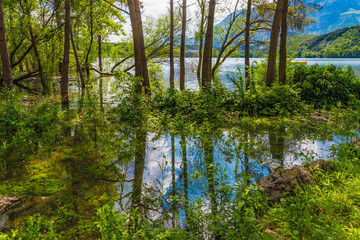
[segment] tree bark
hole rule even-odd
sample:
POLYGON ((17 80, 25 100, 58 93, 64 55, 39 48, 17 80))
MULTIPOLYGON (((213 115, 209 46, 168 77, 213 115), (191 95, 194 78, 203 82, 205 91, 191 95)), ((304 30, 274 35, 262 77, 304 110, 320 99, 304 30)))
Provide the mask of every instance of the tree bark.
POLYGON ((287 34, 288 28, 287 24, 288 6, 288 0, 283 0, 282 18, 281 23, 281 29, 280 46, 279 59, 280 57, 279 68, 279 83, 280 85, 284 85, 286 80, 286 76, 287 58, 287 34))
POLYGON ((204 26, 206 19, 206 13, 205 15, 206 7, 206 1, 200 1, 199 3, 201 11, 201 17, 199 33, 200 33, 199 40, 199 50, 198 55, 199 53, 198 59, 197 76, 199 87, 200 89, 201 87, 201 74, 202 64, 203 50, 204 38, 203 40, 204 34, 204 26))
POLYGON ((211 82, 211 78, 212 72, 211 74, 212 56, 213 37, 214 19, 216 3, 216 0, 211 0, 209 5, 209 9, 207 29, 206 33, 204 49, 203 57, 202 78, 202 87, 205 91, 210 86, 211 82))
POLYGON ((68 91, 69 87, 69 67, 70 45, 71 25, 71 21, 70 10, 71 12, 70 0, 65 0, 65 24, 64 45, 64 52, 62 66, 61 90, 61 98, 63 106, 68 106, 69 102, 69 95, 68 91))
POLYGON ((174 77, 174 11, 173 0, 170 0, 170 57, 170 86, 171 88, 175 88, 174 77))
POLYGON ((267 87, 271 87, 275 80, 276 70, 276 58, 278 41, 280 28, 281 18, 282 12, 283 0, 278 0, 275 13, 272 27, 271 32, 269 51, 268 62, 266 81, 266 85, 267 87))
MULTIPOLYGON (((60 28, 61 24, 61 12, 60 8, 61 4, 61 0, 55 0, 54 3, 55 15, 56 25, 58 29, 60 28)), ((58 67, 58 71, 61 75, 62 69, 62 62, 59 58, 58 67)), ((61 30, 58 37, 59 41, 60 46, 61 44, 63 39, 61 35, 61 30)), ((60 53, 61 55, 61 52, 60 53)))
POLYGON ((89 46, 85 59, 85 65, 86 71, 88 78, 90 75, 90 68, 89 57, 92 47, 92 46, 94 39, 94 35, 93 16, 93 0, 90 0, 89 7, 90 5, 90 38, 90 42, 89 46))
POLYGON ((78 56, 78 55, 75 43, 73 34, 72 27, 70 28, 71 30, 71 41, 72 45, 75 58, 81 82, 81 87, 84 88, 85 88, 85 84, 86 85, 82 69, 78 56))
POLYGON ((99 69, 102 73, 103 70, 102 63, 102 36, 100 35, 98 35, 98 51, 99 65, 99 69))
MULTIPOLYGON (((145 91, 145 95, 151 95, 150 82, 147 65, 147 60, 145 51, 143 31, 142 27, 141 14, 139 0, 128 0, 128 4, 133 35, 134 44, 135 60, 135 77, 142 77, 142 85, 145 91)), ((141 94, 141 87, 140 85, 137 92, 141 94)))
MULTIPOLYGON (((36 40, 34 35, 33 30, 31 23, 30 22, 29 31, 30 35, 33 46, 34 51, 38 66, 39 72, 40 81, 43 88, 42 94, 45 95, 49 92, 48 86, 46 85, 46 81, 44 75, 42 66, 41 61, 40 55, 37 48, 36 40)), ((28 13, 30 18, 32 18, 31 17, 30 13, 28 13)))
POLYGON ((2 65, 2 70, 3 74, 2 75, 4 83, 4 85, 9 89, 7 90, 12 90, 13 88, 13 81, 11 69, 11 65, 8 48, 7 44, 6 33, 5 24, 5 20, 3 4, 3 0, 0 0, 0 50, 2 65))
POLYGON ((180 57, 180 90, 186 89, 185 88, 185 47, 186 25, 187 20, 186 17, 186 8, 187 10, 186 4, 187 4, 186 0, 183 0, 182 13, 182 29, 181 38, 180 57))
POLYGON ((248 0, 247 5, 246 23, 245 32, 245 76, 246 86, 246 90, 248 90, 250 86, 250 78, 249 74, 250 68, 250 28, 251 14, 252 4, 252 0, 248 0))

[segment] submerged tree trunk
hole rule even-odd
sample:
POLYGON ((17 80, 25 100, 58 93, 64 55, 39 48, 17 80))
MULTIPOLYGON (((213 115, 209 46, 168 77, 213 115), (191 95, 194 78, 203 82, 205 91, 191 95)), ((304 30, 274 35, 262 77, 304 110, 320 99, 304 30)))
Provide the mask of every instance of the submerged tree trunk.
MULTIPOLYGON (((210 134, 203 142, 204 154, 204 155, 206 166, 206 171, 208 186, 209 195, 210 199, 211 213, 213 217, 214 221, 213 223, 214 227, 213 228, 219 224, 216 222, 217 210, 217 206, 216 195, 215 186, 216 182, 215 175, 216 174, 214 158, 214 153, 213 140, 210 134)), ((221 236, 215 231, 213 232, 215 240, 220 240, 221 236)))
POLYGON ((76 62, 77 67, 79 74, 81 82, 81 87, 84 88, 85 88, 86 82, 85 84, 85 79, 83 73, 81 65, 79 60, 77 51, 75 43, 73 34, 72 27, 70 27, 71 31, 71 41, 76 62))
POLYGON ((71 9, 70 4, 70 0, 65 0, 65 25, 64 46, 64 51, 62 67, 61 89, 61 98, 63 106, 68 106, 69 104, 69 95, 68 91, 69 85, 69 66, 70 46, 71 24, 71 18, 70 13, 71 9))
POLYGON ((288 6, 288 0, 283 0, 282 18, 281 23, 281 29, 280 46, 279 59, 280 57, 279 68, 279 83, 280 85, 284 85, 286 80, 286 76, 287 58, 287 34, 288 28, 287 24, 288 6))
MULTIPOLYGON (((133 191, 131 200, 131 204, 132 212, 134 213, 135 209, 137 209, 141 212, 143 209, 141 208, 142 190, 143 176, 145 163, 146 147, 146 132, 141 131, 143 130, 138 130, 136 134, 136 143, 135 155, 134 172, 133 187, 133 191)), ((132 217, 134 222, 135 228, 135 232, 138 225, 138 218, 136 215, 132 217)))
POLYGON ((175 163, 175 140, 174 136, 171 136, 171 156, 172 174, 172 227, 175 228, 175 224, 176 206, 175 198, 176 196, 176 182, 175 163))
POLYGON ((270 151, 273 159, 278 161, 279 166, 282 168, 284 168, 284 158, 285 140, 286 128, 282 126, 278 131, 274 133, 270 133, 269 136, 270 151))
MULTIPOLYGON (((139 0, 128 0, 128 4, 130 15, 131 24, 133 33, 135 62, 135 77, 142 77, 142 85, 145 91, 145 95, 151 95, 150 82, 147 65, 147 60, 145 50, 143 31, 142 27, 141 14, 139 0)), ((138 93, 141 93, 141 85, 138 89, 138 93)))
POLYGON ((185 220, 185 224, 187 225, 189 224, 188 219, 189 202, 188 193, 188 183, 187 162, 187 153, 186 142, 186 138, 183 134, 181 137, 182 161, 183 165, 184 186, 184 200, 185 220))
POLYGON ((4 85, 9 89, 7 90, 12 90, 13 88, 13 81, 11 69, 11 64, 8 49, 6 35, 5 24, 5 20, 3 4, 3 0, 0 0, 0 50, 2 66, 2 75, 4 83, 4 85))
POLYGON ((212 55, 213 39, 214 17, 215 14, 216 0, 210 0, 209 9, 208 19, 207 24, 207 28, 205 40, 204 52, 203 57, 202 78, 202 89, 206 89, 210 86, 212 73, 211 74, 212 67, 211 69, 212 61, 212 55))
POLYGON ((282 12, 283 0, 278 0, 275 13, 272 27, 271 32, 269 51, 268 62, 266 81, 266 85, 267 87, 271 87, 275 80, 276 70, 276 58, 278 41, 280 28, 281 18, 282 12))
POLYGON ((248 90, 250 86, 250 62, 250 28, 251 14, 252 4, 252 0, 248 0, 247 7, 246 21, 245 34, 245 76, 246 86, 246 90, 248 90))
POLYGON ((174 73, 174 11, 173 0, 170 0, 170 57, 170 86, 171 88, 175 88, 174 73))
POLYGON ((182 29, 181 38, 180 57, 180 90, 186 89, 185 88, 185 47, 186 25, 187 20, 186 17, 186 8, 187 10, 186 3, 187 5, 186 0, 183 0, 182 13, 182 29))

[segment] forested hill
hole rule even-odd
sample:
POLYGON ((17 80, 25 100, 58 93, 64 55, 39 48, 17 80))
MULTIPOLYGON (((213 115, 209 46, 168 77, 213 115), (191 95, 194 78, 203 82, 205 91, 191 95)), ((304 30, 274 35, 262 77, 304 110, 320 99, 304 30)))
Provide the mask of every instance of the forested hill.
POLYGON ((328 58, 345 57, 351 58, 360 57, 360 24, 355 26, 349 27, 341 29, 325 34, 306 40, 300 44, 298 48, 296 53, 297 57, 321 57, 328 58))

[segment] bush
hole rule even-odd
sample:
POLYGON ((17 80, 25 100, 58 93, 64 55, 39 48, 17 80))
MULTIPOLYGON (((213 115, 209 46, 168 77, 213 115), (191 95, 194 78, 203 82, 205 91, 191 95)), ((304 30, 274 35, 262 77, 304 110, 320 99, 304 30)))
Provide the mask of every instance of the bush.
POLYGON ((360 81, 351 67, 342 70, 333 65, 323 66, 321 67, 317 65, 309 66, 300 65, 295 68, 294 74, 290 76, 290 80, 294 85, 295 89, 298 89, 302 100, 310 104, 314 104, 314 108, 322 108, 332 106, 337 106, 339 102, 344 105, 348 105, 350 100, 355 96, 358 100, 360 97, 360 81))

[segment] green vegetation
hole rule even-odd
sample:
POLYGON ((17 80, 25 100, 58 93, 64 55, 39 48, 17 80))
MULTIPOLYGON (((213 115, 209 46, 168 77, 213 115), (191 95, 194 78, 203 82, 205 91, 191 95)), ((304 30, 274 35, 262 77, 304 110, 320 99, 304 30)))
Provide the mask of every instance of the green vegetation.
MULTIPOLYGON (((81 239, 215 239, 359 239, 359 146, 360 112, 360 79, 350 67, 345 68, 296 65, 288 58, 286 48, 304 48, 298 41, 310 42, 314 45, 329 44, 322 55, 330 56, 341 47, 355 52, 351 40, 357 37, 356 27, 316 38, 305 34, 288 40, 287 32, 301 29, 313 21, 307 15, 318 9, 316 5, 299 1, 280 0, 273 2, 260 0, 244 1, 196 0, 194 18, 189 22, 186 14, 188 3, 184 0, 180 8, 171 0, 169 14, 144 18, 143 12, 152 1, 86 0, 0 0, 0 53, 1 57, 0 122, 0 240, 81 239), (240 55, 243 44, 245 52, 245 73, 242 66, 224 76, 221 67, 227 58, 240 55), (267 49, 258 37, 270 35, 268 59, 250 66, 250 49, 257 57, 267 49), (199 58, 190 64, 185 59, 185 39, 189 34, 187 30, 192 29, 195 36, 191 52, 199 58), (276 184, 287 191, 269 189, 264 182, 279 175, 297 179, 288 184, 276 184), (303 177, 287 175, 294 169, 305 174, 314 185, 297 185, 303 177), (319 158, 330 159, 325 170, 309 168, 319 158), (174 56, 180 56, 179 79, 176 75, 174 56), (215 26, 217 14, 231 13, 215 26), (186 82, 190 68, 195 78, 186 82), (170 57, 169 72, 164 63, 170 57), (350 41, 339 42, 338 35, 350 41), (269 193, 277 193, 276 200, 269 193), (163 77, 170 72, 169 80, 163 77)), ((358 13, 353 9, 345 15, 358 13)))
MULTIPOLYGON (((259 179, 262 175, 254 170, 229 172, 214 156, 209 155, 209 149, 219 148, 229 162, 243 166, 245 159, 242 154, 246 153, 251 167, 262 166, 259 156, 276 155, 296 142, 306 139, 331 139, 334 134, 350 138, 358 136, 359 122, 359 80, 350 68, 342 70, 333 66, 303 66, 291 65, 288 70, 290 84, 266 89, 264 83, 263 67, 261 62, 251 70, 255 72, 250 90, 245 91, 241 72, 231 75, 235 88, 230 90, 217 83, 206 91, 178 91, 173 89, 163 90, 161 84, 153 84, 153 98, 143 97, 136 94, 136 81, 131 77, 118 77, 120 91, 111 99, 115 104, 105 104, 97 97, 96 84, 75 96, 74 105, 67 111, 62 110, 58 98, 24 98, 12 92, 3 93, 0 107, 1 151, 1 172, 0 193, 27 197, 26 204, 36 204, 39 208, 28 210, 14 221, 15 227, 0 236, 0 239, 204 239, 217 236, 221 239, 275 239, 277 235, 293 239, 346 239, 357 238, 360 221, 358 211, 359 151, 347 143, 332 148, 332 172, 317 170, 313 172, 316 184, 298 190, 292 195, 283 197, 279 202, 270 202, 256 183, 248 179, 259 179), (183 160, 182 164, 187 163, 188 171, 180 170, 181 182, 187 176, 191 182, 199 182, 196 190, 204 195, 192 195, 191 200, 182 192, 186 192, 183 183, 176 183, 177 194, 173 197, 171 189, 163 193, 158 185, 153 183, 139 192, 131 191, 126 195, 134 201, 141 199, 139 204, 130 206, 122 205, 126 198, 119 191, 119 187, 129 181, 123 168, 132 162, 137 166, 144 166, 140 159, 146 159, 141 150, 146 144, 146 137, 155 133, 155 139, 167 134, 193 142, 177 146, 187 148, 188 154, 195 148, 200 167, 195 162, 183 160), (328 121, 312 121, 311 115, 317 108, 328 121), (276 143, 270 136, 268 144, 263 138, 268 134, 277 136, 276 143), (281 139, 291 142, 289 146, 281 145, 281 139), (156 209, 159 218, 150 217, 156 209), (235 182, 231 181, 233 173, 237 176, 235 182), (340 95, 330 90, 343 91, 340 95), (270 149, 263 148, 270 143, 270 149), (315 95, 319 91, 324 94, 315 95)), ((309 163, 314 160, 312 154, 302 153, 309 163)), ((16 208, 8 212, 18 214, 16 208)), ((164 179, 160 179, 158 184, 162 186, 164 179)), ((165 164, 163 171, 171 166, 165 164)))

